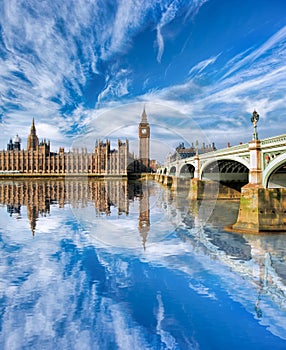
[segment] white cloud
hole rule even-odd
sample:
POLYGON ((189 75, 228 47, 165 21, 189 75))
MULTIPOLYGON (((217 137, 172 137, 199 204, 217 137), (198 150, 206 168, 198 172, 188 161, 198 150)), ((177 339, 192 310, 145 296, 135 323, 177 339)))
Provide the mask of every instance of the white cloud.
POLYGON ((164 47, 164 42, 163 37, 161 33, 161 29, 159 25, 157 28, 157 39, 158 49, 157 60, 160 64, 162 56, 163 55, 164 47))
POLYGON ((180 1, 176 0, 172 2, 171 1, 170 5, 167 5, 167 7, 163 13, 160 21, 158 25, 157 26, 157 39, 158 49, 157 60, 160 64, 164 49, 164 41, 162 33, 162 28, 172 21, 175 17, 179 7, 179 2, 180 1))
POLYGON ((219 53, 217 56, 213 57, 210 58, 202 61, 198 63, 198 64, 191 68, 190 72, 189 70, 189 75, 191 75, 193 73, 197 73, 197 74, 201 73, 204 69, 215 62, 220 55, 219 53))
POLYGON ((139 0, 120 0, 118 3, 117 9, 112 27, 112 31, 110 39, 110 45, 107 50, 112 52, 110 53, 119 52, 127 46, 128 44, 128 40, 130 32, 138 29, 143 22, 147 12, 149 10, 152 8, 152 1, 145 1, 143 2, 139 0))
POLYGON ((284 26, 270 38, 268 40, 255 50, 248 54, 247 56, 240 60, 235 64, 229 70, 224 76, 223 78, 227 77, 235 71, 239 70, 240 69, 245 65, 249 65, 254 61, 260 57, 276 45, 281 43, 285 41, 286 37, 286 26, 284 26))
MULTIPOLYGON (((0 82, 1 96, 0 107, 4 108, 0 144, 1 148, 5 146, 9 138, 18 132, 24 141, 28 134, 32 117, 36 118, 36 124, 41 123, 49 126, 50 136, 40 128, 38 135, 40 139, 45 137, 51 139, 54 150, 61 146, 70 147, 70 135, 85 132, 91 125, 92 120, 98 121, 98 130, 94 122, 96 133, 105 136, 111 132, 110 126, 104 126, 101 117, 109 109, 134 101, 145 101, 173 108, 177 112, 175 118, 181 113, 187 118, 194 120, 205 130, 205 135, 212 141, 226 143, 229 136, 220 134, 220 130, 228 130, 230 135, 235 135, 238 124, 242 125, 253 108, 257 108, 262 120, 267 118, 272 125, 272 133, 276 132, 274 111, 281 113, 285 105, 285 49, 286 27, 284 27, 256 49, 251 48, 230 58, 219 71, 219 64, 224 60, 224 54, 214 55, 191 68, 188 79, 180 84, 150 91, 143 95, 133 98, 132 93, 133 82, 131 68, 122 68, 118 62, 106 66, 105 86, 99 93, 96 110, 88 110, 82 102, 84 86, 87 82, 90 72, 98 73, 98 62, 117 53, 124 53, 131 43, 134 36, 142 30, 145 19, 153 16, 154 29, 157 29, 158 59, 160 61, 164 52, 164 40, 168 33, 168 26, 180 12, 182 2, 174 1, 162 7, 162 14, 158 23, 154 10, 156 6, 152 1, 143 2, 119 1, 118 5, 108 10, 104 2, 86 2, 82 0, 66 4, 40 2, 33 0, 29 2, 12 0, 3 2, 3 16, 1 20, 5 52, 5 57, 0 58, 0 82), (220 80, 201 85, 192 76, 209 78, 207 73, 211 67, 224 74, 220 80), (70 108, 66 114, 62 109, 66 104, 70 108), (5 108, 10 104, 14 104, 12 108, 5 108), (214 124, 221 125, 214 128, 214 124), (115 101, 109 102, 112 97, 115 101)), ((141 106, 137 110, 126 108, 126 114, 113 115, 118 131, 121 124, 127 126, 126 135, 132 135, 132 124, 137 125, 141 110, 141 106)), ((194 17, 205 2, 197 0, 191 3, 185 17, 194 17)), ((171 119, 166 118, 162 124, 173 128, 171 119)))
MULTIPOLYGON (((180 0, 175 0, 168 4, 167 4, 163 11, 160 22, 158 24, 156 28, 157 32, 157 45, 158 47, 157 60, 160 64, 164 51, 164 38, 162 32, 162 31, 166 25, 167 26, 176 16, 181 6, 181 4, 180 0)), ((209 0, 192 0, 190 4, 189 3, 189 7, 188 11, 185 16, 185 19, 190 16, 193 17, 198 13, 200 8, 204 3, 208 1, 209 0)))
POLYGON ((129 75, 129 73, 124 71, 125 72, 120 72, 111 77, 108 76, 106 79, 106 84, 105 88, 101 92, 98 97, 98 105, 103 102, 105 98, 110 99, 111 97, 115 98, 115 99, 126 95, 129 93, 128 88, 130 81, 131 80, 125 77, 129 75))

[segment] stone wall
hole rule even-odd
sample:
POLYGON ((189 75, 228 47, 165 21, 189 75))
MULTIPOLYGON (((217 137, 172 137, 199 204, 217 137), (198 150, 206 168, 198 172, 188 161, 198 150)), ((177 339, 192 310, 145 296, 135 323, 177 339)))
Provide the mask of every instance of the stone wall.
POLYGON ((286 188, 281 188, 265 189, 261 187, 257 188, 246 185, 242 189, 239 212, 237 222, 233 225, 233 229, 237 230, 258 232, 265 231, 286 231, 286 188))

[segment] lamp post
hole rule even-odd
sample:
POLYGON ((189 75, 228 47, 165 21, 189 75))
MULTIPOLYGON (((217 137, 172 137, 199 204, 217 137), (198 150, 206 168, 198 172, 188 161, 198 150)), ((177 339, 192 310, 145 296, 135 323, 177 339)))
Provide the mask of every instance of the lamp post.
POLYGON ((253 140, 258 140, 257 125, 257 123, 259 119, 259 115, 256 111, 255 109, 252 114, 251 121, 254 127, 253 138, 253 140))
POLYGON ((249 144, 250 165, 249 172, 249 184, 256 186, 261 186, 262 184, 262 174, 261 153, 261 143, 258 139, 257 127, 257 123, 259 119, 259 114, 258 114, 255 109, 252 114, 251 121, 254 127, 253 138, 253 139, 249 144))
POLYGON ((195 145, 196 156, 198 156, 199 152, 199 142, 197 139, 195 145))

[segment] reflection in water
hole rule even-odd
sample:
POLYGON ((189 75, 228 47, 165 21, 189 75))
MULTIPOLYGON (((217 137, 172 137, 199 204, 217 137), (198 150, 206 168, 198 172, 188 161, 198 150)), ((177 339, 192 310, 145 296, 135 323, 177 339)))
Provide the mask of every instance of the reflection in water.
POLYGON ((286 235, 272 234, 260 236, 227 232, 222 228, 235 221, 239 203, 234 201, 219 201, 209 205, 214 208, 211 215, 205 213, 203 203, 189 201, 185 192, 172 192, 153 182, 49 180, 33 181, 1 182, 0 187, 0 240, 1 248, 0 275, 0 349, 38 348, 55 349, 224 349, 284 349, 286 344, 286 235))
POLYGON ((35 181, 0 182, 0 204, 7 206, 7 212, 18 219, 21 218, 21 206, 26 206, 32 234, 34 235, 38 218, 50 214, 50 205, 57 203, 61 209, 69 203, 73 208, 85 208, 91 204, 94 205, 95 211, 97 216, 111 214, 111 207, 116 208, 118 216, 124 213, 127 216, 129 212, 129 201, 135 198, 139 200, 138 226, 144 246, 148 235, 150 223, 149 217, 150 213, 149 206, 149 188, 140 182, 129 182, 125 180, 93 181, 53 180, 35 181))

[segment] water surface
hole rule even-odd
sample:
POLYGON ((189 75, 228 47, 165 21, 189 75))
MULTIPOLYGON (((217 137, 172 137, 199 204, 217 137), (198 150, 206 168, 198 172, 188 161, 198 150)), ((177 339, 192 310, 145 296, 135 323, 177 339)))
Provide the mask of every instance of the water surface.
POLYGON ((234 201, 206 202, 202 203, 188 202, 186 191, 174 193, 153 182, 99 181, 51 181, 0 182, 0 240, 1 248, 0 271, 0 349, 7 349, 228 349, 286 349, 286 343, 286 236, 281 234, 251 235, 226 232, 223 227, 235 221, 239 203, 234 201))

